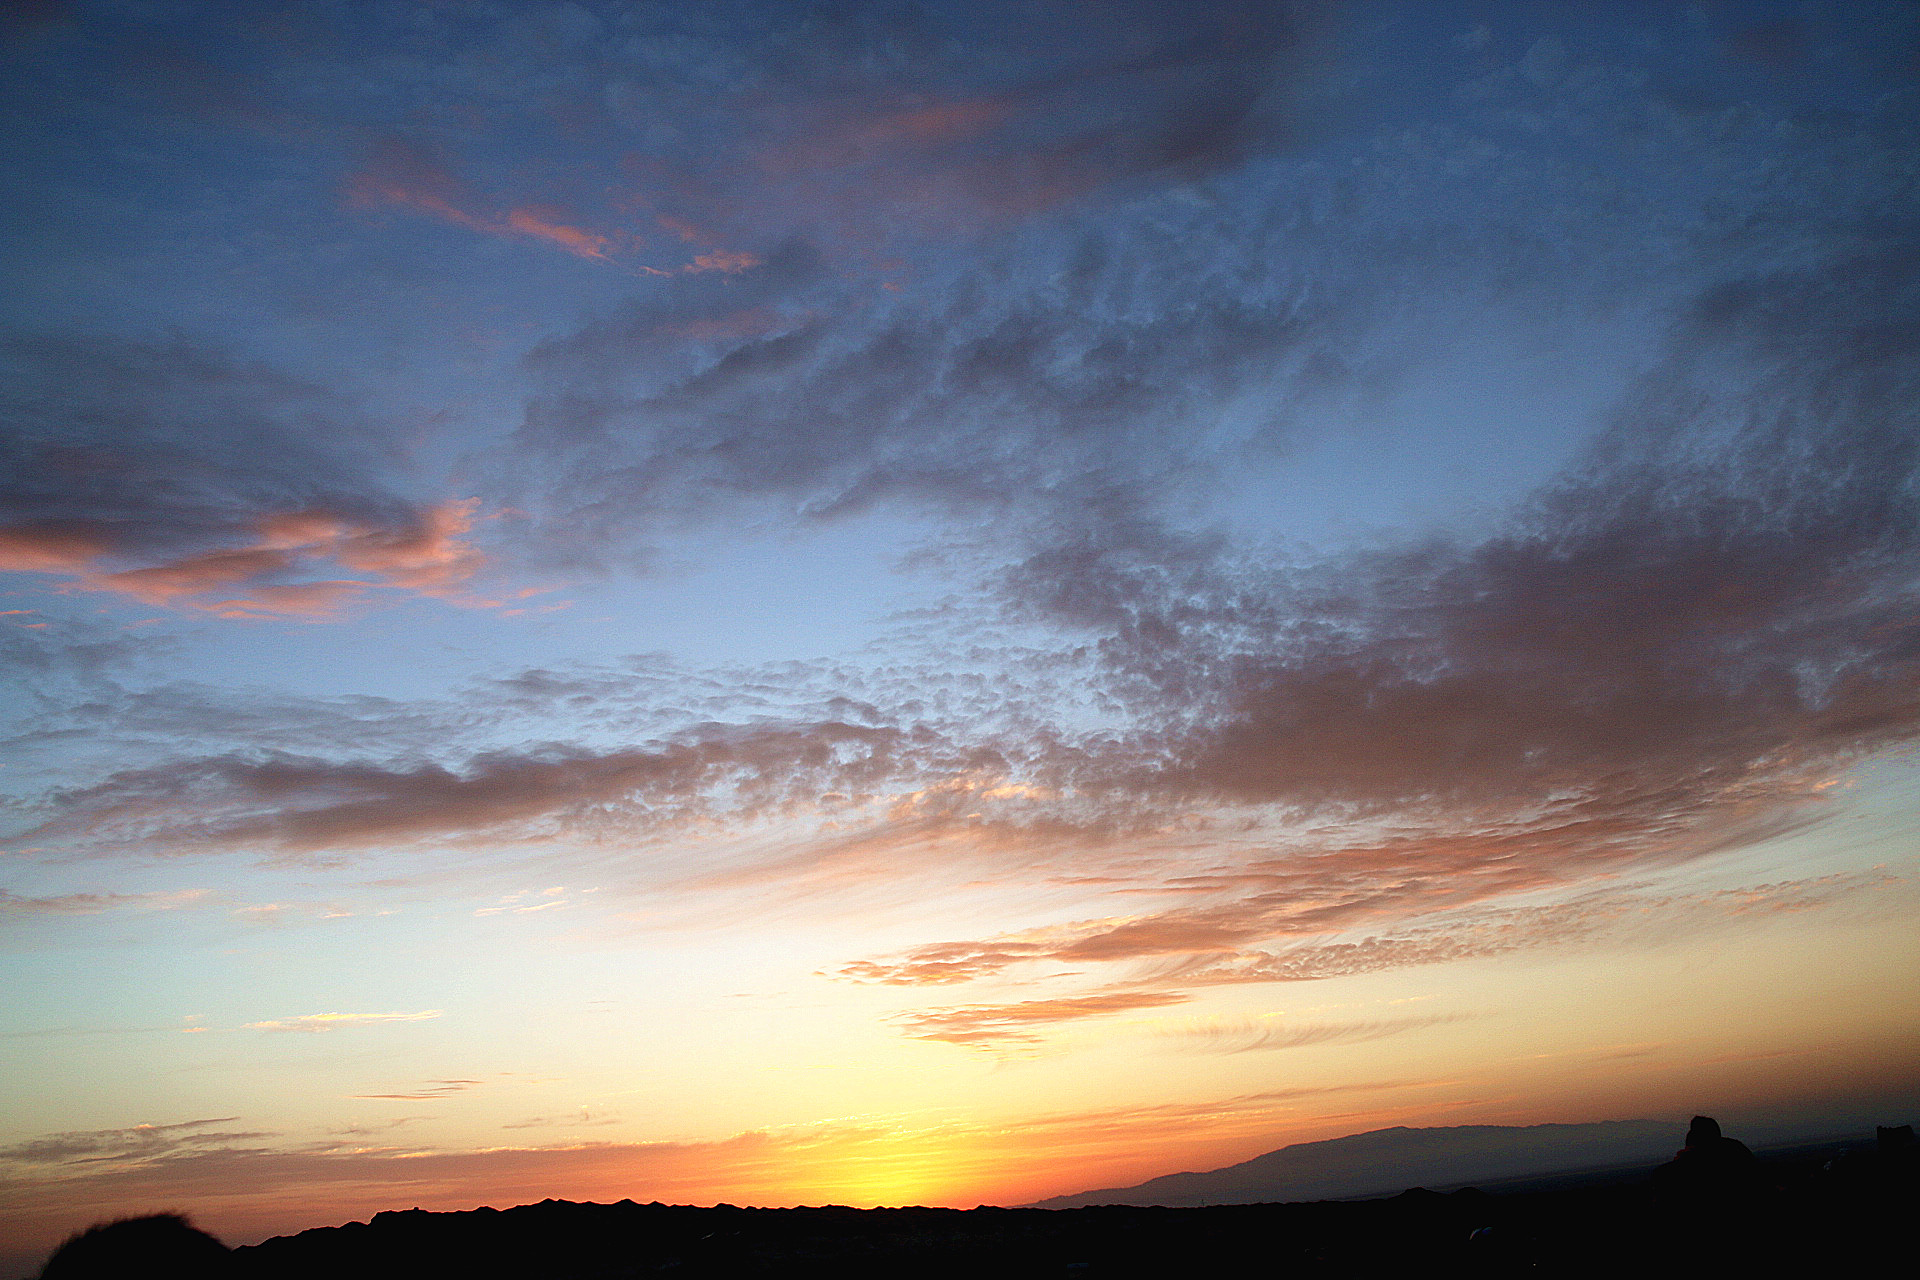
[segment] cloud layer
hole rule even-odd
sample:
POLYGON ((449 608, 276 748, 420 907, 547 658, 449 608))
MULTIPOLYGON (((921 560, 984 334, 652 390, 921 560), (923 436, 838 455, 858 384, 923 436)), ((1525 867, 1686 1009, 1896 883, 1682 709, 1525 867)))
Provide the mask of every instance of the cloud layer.
POLYGON ((44 334, 9 338, 0 353, 9 370, 9 392, 0 404, 7 479, 0 487, 0 571, 54 575, 83 590, 111 592, 148 605, 196 608, 224 617, 327 616, 376 587, 458 597, 482 561, 468 540, 476 503, 457 500, 429 506, 401 498, 382 479, 390 464, 382 431, 343 397, 266 366, 181 341, 166 343, 44 334))
MULTIPOLYGON (((8 684, 0 922, 34 992, 11 1036, 45 1105, 8 1137, 15 1221, 198 1196, 244 1220, 570 1194, 785 1200, 1034 1183, 1030 1195, 1136 1178, 1146 1150, 1246 1155, 1304 1117, 1352 1128, 1518 1102, 1537 1037, 1479 996, 1639 949, 1885 923, 1914 893, 1898 774, 1920 733, 1920 164, 1913 5, 1620 7, 1365 5, 1266 2, 578 3, 85 7, 0 34, 13 189, 0 324, 0 656, 8 684), (213 1093, 282 1066, 285 1120, 186 1120, 252 1109, 213 1093), (1063 1115, 1019 1098, 1073 1096, 1067 1053, 1134 1093, 1063 1115), (1472 1085, 1367 1065, 1476 1041, 1472 1085), (617 1009, 635 1091, 589 1088, 617 1009), (161 1071, 192 1109, 127 1113, 161 1071), (1309 995, 1342 1013, 1274 1013, 1309 995)), ((1776 1028, 1672 1066, 1695 1089, 1711 1057, 1801 1052, 1816 1037, 1776 1028)), ((1639 1062, 1639 1037, 1579 1061, 1639 1062)), ((1829 1039, 1869 1046, 1866 1015, 1829 1039)))

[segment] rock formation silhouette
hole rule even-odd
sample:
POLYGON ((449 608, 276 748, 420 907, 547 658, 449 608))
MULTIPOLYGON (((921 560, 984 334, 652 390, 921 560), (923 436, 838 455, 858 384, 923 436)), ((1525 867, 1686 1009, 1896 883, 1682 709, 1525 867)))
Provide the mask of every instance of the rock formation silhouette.
POLYGON ((1746 1145, 1723 1134, 1717 1121, 1707 1116, 1694 1116, 1688 1131, 1686 1143, 1671 1162, 1656 1172, 1656 1189, 1668 1198, 1697 1202, 1735 1202, 1753 1197, 1765 1184, 1758 1158, 1746 1145))

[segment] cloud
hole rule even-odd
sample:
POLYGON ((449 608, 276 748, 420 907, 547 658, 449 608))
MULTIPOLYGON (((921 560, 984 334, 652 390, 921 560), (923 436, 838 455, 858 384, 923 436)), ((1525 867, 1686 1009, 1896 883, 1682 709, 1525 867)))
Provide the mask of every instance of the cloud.
POLYGON ((878 28, 856 21, 820 25, 810 32, 811 56, 782 68, 798 104, 756 138, 755 169, 783 186, 841 236, 865 231, 963 234, 1142 180, 1174 181, 1202 177, 1292 143, 1309 23, 1288 7, 1224 0, 1186 7, 1177 21, 1151 5, 1129 3, 1051 21, 1027 19, 993 35, 987 48, 962 49, 904 13, 878 28), (910 66, 886 55, 886 46, 917 48, 910 66))
MULTIPOLYGON (((1078 534, 1198 497, 1243 463, 1379 394, 1444 337, 1405 319, 1432 296, 1517 310, 1522 326, 1554 325, 1576 298, 1654 297, 1751 269, 1773 247, 1759 223, 1712 240, 1691 176, 1705 153, 1743 175, 1737 205, 1776 208, 1815 188, 1835 193, 1819 224, 1837 246, 1890 213, 1887 160, 1823 134, 1784 154, 1765 122, 1730 135, 1651 100, 1617 67, 1591 73, 1586 97, 1542 112, 1537 85, 1503 83, 1463 121, 1387 135, 1337 178, 1305 159, 1246 160, 1286 148, 1313 43, 1310 21, 1274 5, 1185 6, 1177 17, 1130 4, 1008 36, 988 68, 908 15, 846 17, 809 31, 807 56, 780 59, 765 88, 777 117, 759 154, 762 174, 808 173, 819 191, 759 229, 766 263, 737 281, 679 275, 531 353, 537 384, 516 444, 540 465, 508 475, 553 557, 623 564, 636 542, 755 506, 784 520, 897 508, 963 522, 994 520, 1017 539, 1038 519, 1078 534), (963 255, 921 245, 872 248, 859 285, 846 283, 844 244, 874 241, 866 222, 911 223, 910 209, 993 199, 963 194, 972 170, 1015 202, 1055 189, 1108 195, 1037 218, 1017 237, 970 240, 963 255), (1562 143, 1588 137, 1602 118, 1648 140, 1605 179, 1567 162, 1562 143), (806 222, 843 188, 858 235, 806 222), (873 299, 873 278, 912 274, 911 298, 873 299), (1524 107, 1543 123, 1538 144, 1514 139, 1510 116, 1524 107), (1232 182, 1177 182, 1226 170, 1232 182)), ((689 243, 705 243, 708 219, 654 212, 689 243)), ((693 180, 678 167, 650 172, 655 186, 679 192, 693 180)))
POLYGON ((511 210, 507 216, 507 226, 515 232, 555 244, 580 258, 605 259, 612 242, 609 238, 561 223, 557 219, 560 215, 552 211, 522 208, 511 210))
POLYGON ((1031 1029, 1119 1013, 1152 1009, 1185 1002, 1192 997, 1176 992, 1133 992, 1121 991, 1017 1002, 1011 1004, 958 1006, 917 1011, 899 1016, 896 1021, 908 1037, 978 1047, 1037 1043, 1031 1029))
POLYGON ((282 1032, 316 1033, 342 1029, 438 1019, 443 1014, 438 1009, 407 1013, 400 1012, 382 1013, 321 1013, 243 1024, 249 1029, 282 1032))
POLYGON ((357 913, 340 903, 297 902, 289 901, 250 904, 235 908, 230 913, 234 918, 260 925, 277 925, 299 917, 314 918, 325 920, 348 918, 357 913))
MULTIPOLYGON (((1251 924, 1242 931, 1135 930, 1134 923, 1056 930, 1055 937, 927 947, 894 962, 862 961, 845 965, 833 975, 850 981, 934 986, 992 976, 1017 963, 1143 961, 1117 986, 1083 995, 1000 1004, 942 1006, 899 1014, 892 1021, 909 1037, 990 1049, 1038 1044, 1046 1028, 1087 1018, 1188 1003, 1197 988, 1225 984, 1319 981, 1396 969, 1492 957, 1527 950, 1643 944, 1684 936, 1693 937, 1759 915, 1789 913, 1873 900, 1902 881, 1875 871, 1768 883, 1690 894, 1597 890, 1563 902, 1425 914, 1407 908, 1392 914, 1402 923, 1398 933, 1360 937, 1327 936, 1269 949, 1234 947, 1269 926, 1251 924)), ((1160 1032, 1192 1041, 1197 1052, 1235 1053, 1367 1041, 1461 1020, 1470 1014, 1452 1014, 1295 1026, 1250 1022, 1160 1032)))
MULTIPOLYGON (((502 896, 494 906, 476 909, 473 913, 477 918, 507 913, 525 914, 565 908, 572 904, 572 900, 564 896, 566 890, 565 886, 552 886, 540 891, 522 890, 512 894, 502 896)), ((595 890, 585 890, 589 894, 595 890)))
POLYGON ((465 207, 477 203, 478 197, 446 164, 423 147, 398 136, 382 139, 367 164, 347 178, 347 197, 350 204, 359 207, 394 205, 413 209, 471 229, 486 230, 488 222, 465 211, 465 207))
MULTIPOLYGON (((525 204, 503 209, 455 173, 453 163, 435 150, 395 135, 380 142, 366 164, 346 179, 347 204, 355 209, 403 208, 477 233, 511 240, 532 241, 562 250, 578 258, 605 263, 626 262, 645 246, 640 236, 593 230, 575 224, 577 215, 552 204, 525 204)), ((715 271, 731 274, 757 267, 762 258, 751 252, 710 247, 677 269, 688 274, 715 271)), ((689 224, 668 218, 668 226, 692 229, 689 224)), ((640 272, 664 274, 657 268, 639 265, 640 272)), ((705 239, 702 234, 680 239, 705 239)))
POLYGON ((269 842, 297 852, 503 830, 537 835, 551 822, 592 811, 628 813, 636 820, 696 811, 731 796, 749 810, 816 799, 822 789, 872 787, 898 774, 901 756, 920 746, 895 729, 829 723, 787 727, 716 728, 658 749, 596 753, 560 748, 532 753, 499 752, 477 757, 463 773, 439 765, 387 766, 292 757, 212 760, 124 773, 65 800, 72 817, 48 828, 155 839, 216 840, 225 843, 269 842), (222 814, 190 821, 179 809, 169 818, 156 805, 192 797, 222 814))
POLYGON ((711 271, 733 274, 748 270, 761 264, 763 259, 754 253, 717 250, 696 255, 692 262, 681 269, 685 272, 692 273, 711 271))
POLYGON ((482 1082, 478 1080, 462 1079, 429 1081, 414 1090, 401 1092, 353 1095, 356 1099, 377 1100, 438 1100, 479 1086, 482 1082))
MULTIPOLYGON (((1615 866, 1699 856, 1778 835, 1819 817, 1822 799, 1849 764, 1920 733, 1920 636, 1910 621, 1920 541, 1901 512, 1912 497, 1920 439, 1905 392, 1920 374, 1912 351, 1887 338, 1920 313, 1920 278, 1910 252, 1891 251, 1715 287, 1676 328, 1670 353, 1630 390, 1586 462, 1482 542, 1437 541, 1277 571, 1224 548, 1143 540, 1126 528, 1084 530, 1028 559, 1007 584, 1018 607, 1097 635, 1113 686, 1138 715, 1164 708, 1162 726, 1059 764, 1058 789, 1283 814, 1310 833, 1299 855, 1261 861, 1214 882, 1226 901, 1157 914, 1087 934, 1046 953, 1071 961, 1236 948, 1249 936, 1337 930, 1577 882, 1615 866), (1376 826, 1396 833, 1378 842, 1326 836, 1376 826)), ((934 975, 978 962, 951 950, 921 956, 934 975)))
POLYGON ((210 895, 207 889, 131 893, 85 892, 39 897, 20 896, 0 889, 0 918, 11 917, 90 915, 125 908, 144 910, 173 910, 197 905, 210 895))
POLYGON ((854 982, 912 986, 957 984, 996 974, 1015 963, 1049 955, 1045 943, 1010 939, 1002 945, 973 942, 942 943, 917 948, 902 959, 881 961, 867 960, 849 962, 836 970, 834 975, 854 982))
POLYGON ((1145 962, 1151 967, 1130 979, 1167 990, 1212 983, 1313 981, 1392 969, 1479 958, 1529 949, 1573 947, 1678 936, 1760 914, 1817 909, 1889 889, 1902 881, 1882 871, 1773 882, 1691 894, 1601 888, 1542 905, 1497 906, 1495 893, 1467 908, 1403 901, 1302 926, 1271 898, 1225 896, 1220 904, 1118 921, 1099 921, 995 939, 929 945, 896 958, 850 962, 833 973, 846 981, 904 986, 940 986, 995 976, 1016 965, 1145 962), (1397 931, 1353 936, 1359 923, 1400 926, 1397 931), (1251 948, 1253 941, 1278 943, 1290 936, 1303 940, 1269 950, 1251 948))
MULTIPOLYGON (((1911 739, 1920 720, 1920 633, 1912 626, 1915 284, 1895 102, 1823 122, 1774 102, 1711 120, 1646 91, 1638 66, 1548 35, 1450 99, 1445 118, 1357 137, 1338 170, 1287 143, 1302 128, 1311 32, 1280 6, 1225 3, 1192 11, 1119 4, 986 48, 906 12, 853 9, 742 35, 619 44, 648 75, 567 83, 585 151, 611 126, 648 146, 620 164, 624 223, 543 177, 572 163, 561 143, 534 166, 517 139, 463 150, 460 127, 435 124, 438 147, 389 136, 349 182, 350 201, 601 257, 639 252, 615 225, 670 239, 674 269, 526 356, 526 409, 487 484, 525 501, 528 557, 583 568, 647 564, 655 541, 767 519, 780 528, 871 512, 918 517, 966 603, 922 627, 946 639, 809 675, 865 709, 789 714, 794 688, 758 672, 522 672, 455 708, 365 707, 371 741, 353 741, 350 707, 301 714, 331 736, 295 753, 228 703, 121 699, 142 725, 215 723, 240 738, 56 793, 43 834, 80 843, 317 851, 392 843, 640 834, 714 818, 818 821, 792 856, 717 870, 690 891, 785 877, 839 884, 1011 857, 1102 894, 1098 920, 854 961, 844 974, 902 986, 970 982, 1020 964, 1188 964, 1217 978, 1309 976, 1482 953, 1553 932, 1514 922, 1423 933, 1415 925, 1751 843, 1817 820, 1850 764, 1911 739), (1496 306, 1531 334, 1603 302, 1677 317, 1587 457, 1495 526, 1323 555, 1256 544, 1205 502, 1319 424, 1364 420, 1466 309, 1496 306), (547 722, 513 742, 472 727, 491 707, 537 707, 547 722), (942 656, 971 648, 992 653, 946 684, 942 656), (1404 318, 1450 300, 1431 326, 1404 318)), ((36 337, 15 342, 0 557, 75 588, 240 617, 335 615, 380 589, 461 599, 481 569, 474 504, 404 493, 392 481, 392 432, 326 386, 187 343, 36 337)), ((534 48, 589 33, 513 40, 492 29, 458 74, 549 75, 534 48)))
POLYGON ((554 1117, 535 1117, 516 1122, 505 1123, 500 1127, 508 1129, 563 1127, 599 1127, 620 1123, 620 1117, 587 1107, 581 1107, 577 1113, 570 1113, 554 1117))
MULTIPOLYGON (((109 559, 105 543, 61 558, 44 553, 18 554, 0 567, 66 575, 78 589, 118 593, 148 605, 191 608, 232 619, 278 617, 328 618, 377 589, 395 589, 468 603, 474 599, 463 590, 467 581, 483 564, 483 556, 463 538, 471 527, 475 500, 458 500, 420 511, 413 526, 394 529, 359 524, 322 511, 301 511, 263 518, 248 545, 131 569, 110 570, 99 567, 109 559), (309 581, 276 581, 327 568, 330 563, 366 574, 364 578, 309 581)), ((15 529, 14 536, 31 541, 38 531, 15 529)))
POLYGON ((29 1165, 85 1165, 97 1163, 152 1160, 194 1150, 225 1147, 237 1141, 271 1138, 273 1134, 212 1128, 234 1123, 240 1118, 232 1116, 164 1124, 142 1124, 126 1128, 55 1133, 0 1148, 0 1160, 29 1165))
POLYGON ((1163 1033, 1178 1040, 1193 1052, 1231 1054, 1297 1048, 1326 1044, 1363 1043, 1429 1027, 1462 1021, 1472 1015, 1457 1013, 1419 1017, 1379 1019, 1341 1023, 1310 1024, 1297 1026, 1275 1025, 1267 1020, 1209 1024, 1201 1027, 1172 1030, 1163 1033))
POLYGON ((1504 908, 1405 928, 1397 935, 1321 941, 1277 949, 1189 956, 1162 971, 1163 980, 1185 983, 1314 981, 1400 968, 1498 956, 1522 950, 1656 942, 1727 925, 1756 914, 1809 910, 1893 887, 1899 879, 1878 873, 1858 876, 1841 875, 1736 888, 1693 896, 1597 892, 1549 906, 1504 908))
MULTIPOLYGON (((788 871, 944 847, 979 853, 1077 832, 1052 850, 1062 870, 1109 874, 1133 845, 1172 846, 1181 830, 1225 832, 1211 870, 1122 872, 1117 880, 1182 901, 1054 934, 950 943, 846 967, 845 976, 906 985, 973 980, 1022 962, 1215 964, 1209 980, 1291 980, 1486 954, 1594 927, 1595 909, 1428 932, 1410 926, 1529 894, 1577 892, 1596 878, 1738 848, 1818 820, 1845 768, 1920 731, 1920 633, 1911 622, 1917 539, 1905 512, 1915 482, 1914 353, 1896 339, 1920 312, 1920 273, 1909 251, 1887 248, 1716 285, 1695 299, 1582 461, 1487 535, 1388 545, 1314 562, 1269 560, 1219 535, 1183 532, 1148 518, 1040 522, 1021 534, 1039 542, 998 584, 1010 616, 1085 639, 1095 691, 1119 712, 1116 728, 1069 734, 1048 711, 983 728, 912 721, 877 702, 867 724, 833 719, 707 725, 654 745, 595 751, 554 746, 476 754, 461 764, 236 754, 129 772, 63 794, 42 836, 268 844, 295 851, 488 834, 643 830, 704 815, 832 817, 841 828, 785 865, 788 871)), ((750 345, 698 376, 750 389, 787 357, 750 345)), ((824 337, 798 330, 786 352, 801 360, 824 337)), ((530 675, 502 696, 571 685, 530 675)))
POLYGON ((567 224, 568 213, 548 206, 516 207, 501 213, 488 210, 486 200, 455 173, 447 162, 427 148, 399 136, 383 139, 366 165, 346 179, 348 205, 363 209, 397 205, 473 231, 510 238, 530 239, 559 248, 579 258, 608 261, 616 244, 612 237, 567 224))
POLYGON ((74 589, 115 593, 146 604, 199 610, 227 617, 326 617, 379 589, 466 600, 465 585, 485 561, 468 539, 477 505, 469 499, 420 504, 395 495, 379 477, 385 446, 378 428, 341 396, 268 367, 180 341, 162 344, 99 337, 42 335, 8 337, 0 349, 12 381, 0 407, 0 456, 8 463, 0 489, 0 571, 55 575, 74 589))

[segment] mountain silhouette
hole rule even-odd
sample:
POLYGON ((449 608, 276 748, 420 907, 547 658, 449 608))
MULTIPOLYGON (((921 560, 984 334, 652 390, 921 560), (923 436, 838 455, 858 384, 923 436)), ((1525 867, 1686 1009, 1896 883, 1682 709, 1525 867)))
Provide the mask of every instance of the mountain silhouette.
POLYGON ((1292 1145, 1213 1171, 1170 1174, 1130 1187, 1089 1191, 1037 1201, 1034 1208, 1071 1208, 1101 1205, 1186 1207, 1341 1199, 1391 1194, 1416 1186, 1436 1188, 1657 1162, 1669 1158, 1686 1137, 1685 1125, 1654 1120, 1624 1120, 1584 1124, 1546 1124, 1527 1126, 1392 1127, 1329 1140, 1292 1145))

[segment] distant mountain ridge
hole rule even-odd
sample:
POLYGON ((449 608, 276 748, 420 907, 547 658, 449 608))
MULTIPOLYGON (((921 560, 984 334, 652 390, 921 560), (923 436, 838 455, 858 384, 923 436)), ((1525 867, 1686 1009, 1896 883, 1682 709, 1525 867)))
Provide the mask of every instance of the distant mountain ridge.
POLYGON ((1416 1186, 1436 1188, 1668 1160, 1685 1140, 1684 1124, 1651 1120, 1624 1120, 1593 1123, 1513 1126, 1396 1127, 1284 1147, 1231 1166, 1210 1171, 1170 1174, 1130 1187, 1096 1190, 1041 1200, 1032 1207, 1065 1208, 1105 1205, 1185 1207, 1335 1199, 1391 1194, 1416 1186))

